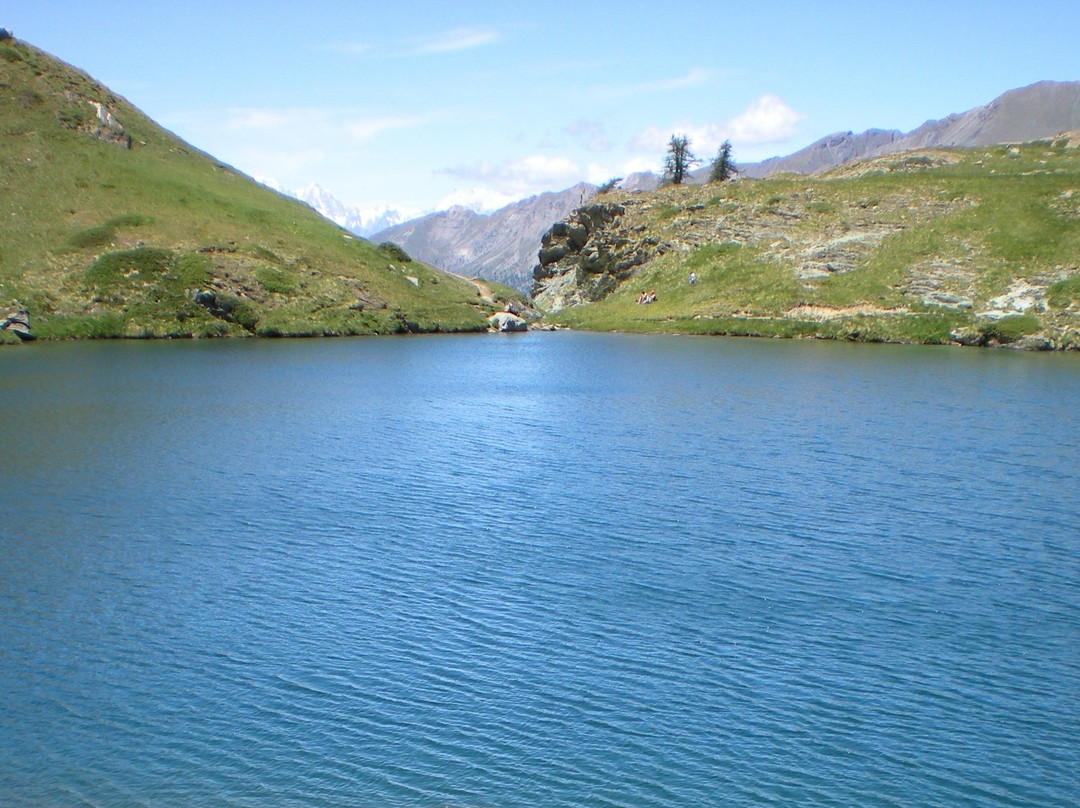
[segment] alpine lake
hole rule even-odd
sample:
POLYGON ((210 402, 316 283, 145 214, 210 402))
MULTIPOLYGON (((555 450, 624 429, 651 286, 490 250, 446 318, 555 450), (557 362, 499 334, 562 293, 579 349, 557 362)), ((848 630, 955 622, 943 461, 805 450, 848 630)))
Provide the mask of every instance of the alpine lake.
POLYGON ((0 501, 0 806, 362 806, 402 808, 549 806, 1072 806, 1080 797, 1080 356, 937 347, 562 332, 509 335, 295 340, 46 343, 0 350, 0 429, 5 461, 0 501))

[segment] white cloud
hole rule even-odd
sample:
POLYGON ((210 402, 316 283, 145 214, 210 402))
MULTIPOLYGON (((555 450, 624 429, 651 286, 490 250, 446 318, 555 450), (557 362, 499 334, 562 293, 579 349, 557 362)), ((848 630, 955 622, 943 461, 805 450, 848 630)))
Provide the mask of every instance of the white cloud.
POLYGON ((442 198, 435 206, 435 210, 444 210, 456 206, 465 207, 481 213, 489 213, 517 201, 522 198, 519 194, 507 194, 492 189, 482 188, 470 188, 472 189, 457 190, 442 198))
POLYGON ((504 176, 514 181, 529 185, 551 181, 559 181, 581 176, 581 170, 577 163, 567 157, 555 156, 534 155, 511 163, 505 169, 504 176))
POLYGON ((798 133, 798 124, 807 117, 791 108, 775 95, 767 94, 754 101, 744 112, 723 123, 695 124, 685 120, 666 127, 649 126, 630 141, 633 148, 656 153, 665 151, 672 135, 685 135, 690 139, 692 152, 703 158, 711 157, 725 140, 731 140, 736 147, 747 147, 784 141, 798 133))
POLYGON ((413 50, 413 54, 432 54, 453 52, 470 49, 492 43, 498 39, 499 35, 497 31, 464 27, 460 27, 437 35, 418 44, 413 50))
POLYGON ((443 169, 440 173, 468 180, 485 182, 507 193, 515 189, 529 191, 540 186, 546 190, 551 184, 565 181, 576 182, 582 175, 581 169, 575 161, 563 156, 532 155, 521 159, 494 165, 487 162, 466 166, 443 169))
POLYGON ((767 94, 758 99, 744 112, 726 124, 728 139, 749 145, 778 142, 797 134, 798 123, 806 119, 806 115, 791 108, 775 95, 767 94))
POLYGON ((587 168, 585 177, 586 181, 596 185, 599 185, 616 176, 608 166, 595 163, 591 163, 587 168))
POLYGON ((638 155, 630 159, 623 164, 622 173, 626 176, 636 173, 648 171, 654 171, 658 169, 661 159, 657 157, 647 157, 638 155))
POLYGON ((486 162, 472 165, 441 169, 438 173, 470 182, 471 187, 456 189, 440 202, 440 206, 457 204, 481 211, 493 210, 531 195, 568 187, 581 181, 585 173, 577 162, 567 157, 543 155, 531 155, 520 159, 497 164, 486 162))

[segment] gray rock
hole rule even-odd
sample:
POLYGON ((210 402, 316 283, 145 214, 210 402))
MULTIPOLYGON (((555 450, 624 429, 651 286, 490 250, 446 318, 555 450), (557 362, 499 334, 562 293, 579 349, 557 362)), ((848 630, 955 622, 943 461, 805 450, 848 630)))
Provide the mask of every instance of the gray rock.
POLYGON ((951 331, 949 336, 953 341, 965 346, 982 346, 986 345, 988 338, 986 334, 975 328, 964 326, 951 331))
POLYGON ((589 231, 587 227, 579 224, 568 225, 566 234, 571 249, 579 251, 585 247, 589 237, 589 231))
POLYGON ((1042 336, 1036 335, 1026 335, 1019 340, 1018 344, 1021 349, 1032 351, 1046 351, 1053 350, 1054 346, 1050 340, 1042 336))
POLYGON ((555 263, 563 258, 571 252, 570 247, 565 244, 557 244, 549 247, 542 248, 539 252, 538 258, 541 266, 545 266, 555 263))
POLYGON ((503 333, 512 332, 523 332, 528 330, 528 322, 524 319, 510 312, 498 312, 490 317, 488 322, 493 329, 503 333))
POLYGON ((24 341, 30 341, 36 338, 31 334, 29 311, 24 307, 20 307, 9 312, 0 322, 0 330, 7 330, 14 334, 20 339, 24 341))

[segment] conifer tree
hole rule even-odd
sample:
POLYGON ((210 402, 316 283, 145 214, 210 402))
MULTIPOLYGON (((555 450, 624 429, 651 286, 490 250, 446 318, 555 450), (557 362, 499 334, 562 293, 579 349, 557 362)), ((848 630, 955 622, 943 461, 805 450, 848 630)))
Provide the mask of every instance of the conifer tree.
POLYGON ((668 148, 668 152, 665 161, 665 179, 675 184, 681 184, 692 166, 700 163, 689 150, 689 138, 685 135, 680 136, 672 135, 668 148))
POLYGON ((716 158, 713 162, 709 182, 721 182, 729 180, 736 172, 734 167, 734 163, 731 157, 731 146, 730 141, 725 140, 720 149, 716 158))

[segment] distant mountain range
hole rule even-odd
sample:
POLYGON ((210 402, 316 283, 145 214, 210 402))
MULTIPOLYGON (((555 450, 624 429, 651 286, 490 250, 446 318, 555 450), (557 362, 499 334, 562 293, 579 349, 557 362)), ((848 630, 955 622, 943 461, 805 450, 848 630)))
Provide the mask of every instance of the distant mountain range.
MULTIPOLYGON (((571 188, 526 199, 486 215, 458 207, 405 221, 402 212, 388 209, 376 214, 348 209, 318 186, 310 186, 296 196, 339 224, 378 242, 392 241, 410 254, 445 271, 499 281, 522 290, 529 290, 542 235, 554 222, 559 221, 596 192, 595 186, 582 183, 571 188)), ((871 129, 861 133, 843 132, 833 133, 790 155, 739 165, 740 176, 757 179, 781 172, 812 174, 847 162, 907 150, 936 147, 979 147, 1005 142, 1024 142, 1080 129, 1080 82, 1042 82, 1007 92, 986 105, 925 124, 906 134, 896 130, 871 129)), ((661 177, 648 171, 625 177, 619 188, 625 191, 650 191, 659 186, 661 177)), ((706 165, 692 174, 691 182, 706 182, 710 170, 706 165)))
POLYGON ((938 120, 930 120, 908 134, 895 130, 872 129, 861 133, 834 133, 788 156, 772 158, 758 163, 739 165, 740 173, 747 177, 762 177, 781 172, 808 174, 834 167, 845 162, 901 151, 937 147, 976 147, 1008 142, 1020 143, 1080 129, 1080 82, 1042 81, 1023 88, 1008 91, 988 104, 938 120))
POLYGON ((524 291, 529 288, 542 234, 555 222, 564 218, 590 198, 598 188, 585 182, 562 191, 542 194, 509 205, 489 214, 483 214, 461 207, 430 214, 376 233, 372 238, 378 242, 389 241, 399 245, 410 255, 444 270, 471 277, 479 277, 504 283, 524 291))
POLYGON ((380 231, 409 220, 419 215, 417 210, 402 210, 386 205, 364 209, 347 206, 330 192, 316 183, 312 183, 298 191, 283 188, 275 180, 268 178, 256 178, 264 185, 287 196, 303 201, 326 218, 362 237, 369 237, 380 231))

